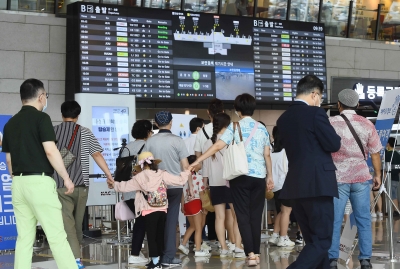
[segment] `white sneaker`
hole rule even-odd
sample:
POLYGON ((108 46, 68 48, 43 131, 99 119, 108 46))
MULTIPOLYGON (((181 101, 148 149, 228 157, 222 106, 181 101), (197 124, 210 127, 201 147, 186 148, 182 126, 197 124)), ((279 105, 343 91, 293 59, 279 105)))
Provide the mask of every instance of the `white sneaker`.
POLYGON ((209 259, 208 255, 207 257, 196 257, 195 255, 194 259, 195 257, 195 263, 209 263, 209 259))
POLYGON ((221 258, 228 257, 230 253, 229 250, 225 250, 221 249, 220 252, 220 256, 221 258))
POLYGON ((140 256, 136 256, 130 255, 128 259, 128 263, 131 264, 144 264, 148 263, 148 259, 140 256))
POLYGON ((211 246, 210 246, 205 242, 203 242, 201 246, 201 250, 204 250, 211 251, 211 246))
POLYGON ((381 212, 377 212, 376 214, 378 218, 383 217, 383 213, 381 212))
POLYGON ((268 241, 270 244, 277 245, 277 244, 279 240, 279 236, 273 234, 269 239, 268 241))
POLYGON ((234 243, 229 242, 227 245, 229 250, 232 252, 235 250, 236 246, 234 243))
POLYGON ((188 255, 189 251, 189 250, 190 249, 185 246, 181 244, 180 244, 178 248, 180 251, 186 255, 188 255))
POLYGON ((209 257, 210 255, 210 253, 206 250, 200 249, 202 250, 196 250, 195 253, 195 257, 209 257))
POLYGON ((141 257, 147 259, 141 251, 140 250, 139 257, 141 257))
POLYGON ((243 250, 239 251, 237 251, 236 252, 237 248, 234 253, 234 258, 246 258, 246 255, 243 250))
POLYGON ((295 242, 291 241, 287 236, 283 237, 280 237, 278 242, 277 245, 279 247, 290 247, 295 246, 295 242))
POLYGON ((377 216, 377 214, 375 213, 371 213, 371 217, 374 218, 378 217, 377 216))

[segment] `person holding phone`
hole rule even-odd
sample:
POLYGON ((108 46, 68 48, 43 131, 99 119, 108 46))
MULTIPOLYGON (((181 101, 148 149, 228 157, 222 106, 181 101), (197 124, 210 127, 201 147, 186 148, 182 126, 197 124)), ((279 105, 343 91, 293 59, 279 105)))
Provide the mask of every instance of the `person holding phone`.
POLYGON ((351 89, 343 89, 338 96, 338 107, 340 115, 330 118, 330 122, 338 135, 341 137, 341 146, 338 152, 332 153, 332 158, 337 169, 336 174, 338 184, 339 198, 334 198, 334 218, 333 237, 331 246, 329 250, 330 268, 332 269, 337 268, 337 260, 339 256, 339 247, 342 223, 345 207, 349 198, 350 200, 356 222, 358 233, 360 253, 359 257, 361 269, 368 269, 372 268, 370 261, 372 253, 372 239, 371 226, 370 203, 370 182, 371 177, 366 160, 369 152, 371 154, 372 164, 374 169, 373 186, 374 191, 378 190, 381 184, 381 160, 380 153, 382 146, 379 136, 372 122, 365 118, 356 114, 355 110, 359 104, 359 96, 357 92, 351 89))

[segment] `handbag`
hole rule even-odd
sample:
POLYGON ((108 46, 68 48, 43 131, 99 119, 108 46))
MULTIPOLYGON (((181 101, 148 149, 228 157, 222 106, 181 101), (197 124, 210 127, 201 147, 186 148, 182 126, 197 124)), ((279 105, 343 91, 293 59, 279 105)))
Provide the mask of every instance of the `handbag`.
POLYGON ((63 147, 60 151, 64 164, 64 165, 66 169, 75 161, 76 157, 70 150, 72 146, 78 130, 80 125, 76 124, 73 134, 67 147, 63 147))
POLYGON ((126 147, 122 147, 116 160, 116 169, 114 175, 114 180, 118 182, 130 180, 132 176, 132 172, 134 169, 134 165, 136 165, 137 161, 137 157, 142 151, 145 145, 143 145, 137 154, 138 155, 130 155, 130 150, 126 147), (121 157, 122 152, 126 149, 129 153, 129 156, 125 157, 121 157))
POLYGON ((131 211, 127 204, 123 201, 119 201, 115 206, 115 219, 122 221, 124 221, 131 220, 135 218, 135 214, 131 211))
POLYGON ((205 189, 207 190, 202 191, 199 193, 202 204, 202 208, 210 212, 214 212, 215 210, 213 204, 212 206, 210 191, 209 189, 205 189))
POLYGON ((233 122, 233 137, 232 142, 227 148, 223 156, 224 165, 223 166, 223 178, 227 180, 231 180, 239 176, 248 174, 248 165, 247 156, 245 148, 248 144, 254 135, 259 123, 257 121, 250 135, 244 144, 241 130, 239 122, 233 122), (237 127, 240 139, 239 143, 235 143, 235 133, 237 127))

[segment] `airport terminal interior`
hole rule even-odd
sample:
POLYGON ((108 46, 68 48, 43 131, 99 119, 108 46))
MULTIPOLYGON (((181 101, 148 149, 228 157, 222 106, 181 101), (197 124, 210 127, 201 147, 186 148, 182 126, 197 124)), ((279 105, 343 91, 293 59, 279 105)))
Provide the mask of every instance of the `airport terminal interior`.
MULTIPOLYGON (((121 240, 121 246, 116 243, 116 235, 104 235, 98 238, 85 238, 82 248, 82 255, 84 264, 87 268, 98 269, 104 269, 145 268, 145 264, 137 265, 127 264, 130 246, 123 234, 121 240)), ((394 218, 393 239, 393 243, 396 262, 390 262, 390 253, 388 239, 388 224, 387 217, 372 219, 373 251, 371 262, 374 269, 396 269, 400 268, 400 218, 394 218)), ((270 246, 267 242, 266 230, 262 236, 260 263, 256 268, 263 269, 284 269, 293 262, 294 262, 302 249, 302 245, 298 245, 290 248, 283 248, 275 246, 270 246)), ((217 248, 213 248, 212 255, 208 258, 196 258, 192 252, 187 256, 177 252, 176 257, 182 258, 182 269, 237 269, 248 268, 244 259, 226 258, 220 258, 217 254, 217 248)), ((32 269, 53 269, 57 268, 55 262, 52 258, 51 252, 47 245, 39 236, 34 248, 33 263, 32 269)), ((339 269, 355 269, 361 267, 357 257, 359 253, 358 247, 355 240, 355 248, 353 253, 347 264, 342 260, 338 266, 339 269)), ((13 268, 6 265, 13 262, 14 255, 5 253, 4 255, 0 255, 0 260, 1 268, 13 268)), ((297 226, 291 225, 289 235, 292 240, 296 239, 297 226)), ((146 247, 146 240, 142 252, 146 257, 147 253, 146 247)))

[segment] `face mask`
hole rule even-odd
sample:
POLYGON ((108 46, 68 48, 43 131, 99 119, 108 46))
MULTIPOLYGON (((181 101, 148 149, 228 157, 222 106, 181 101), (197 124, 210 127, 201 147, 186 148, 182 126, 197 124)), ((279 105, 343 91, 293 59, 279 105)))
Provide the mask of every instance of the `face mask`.
POLYGON ((46 102, 42 110, 43 113, 46 109, 48 105, 48 101, 46 97, 46 102))
POLYGON ((235 113, 240 119, 240 117, 237 111, 235 111, 235 113))

